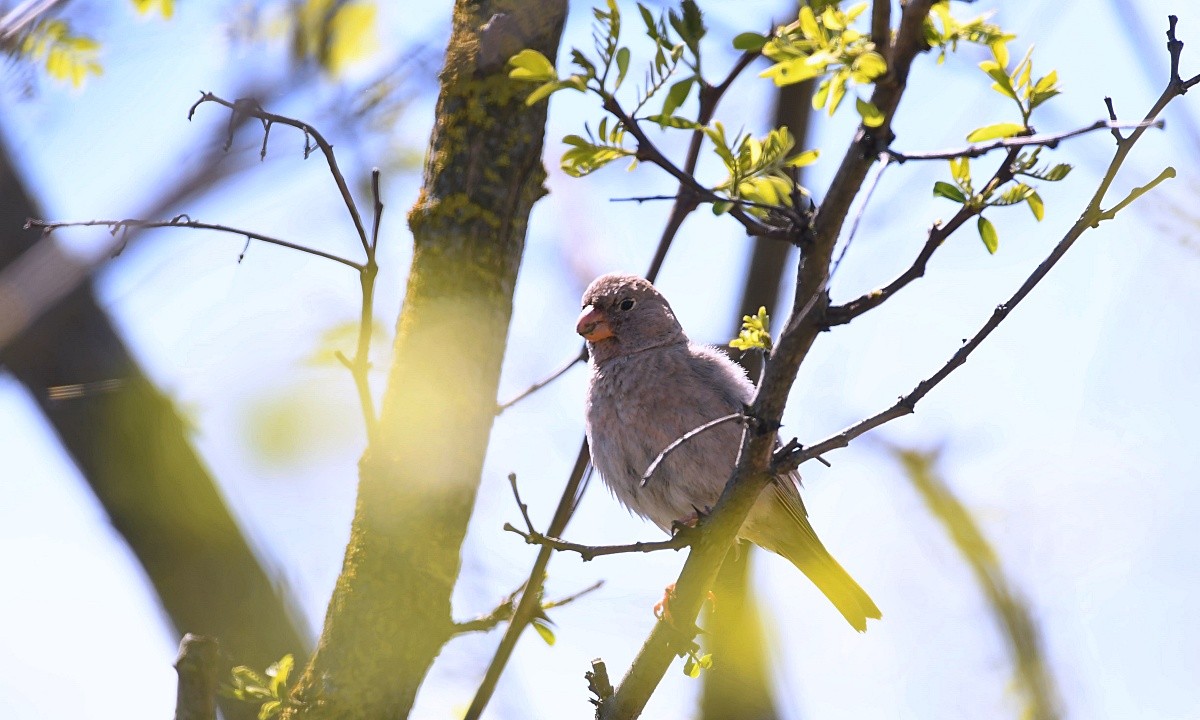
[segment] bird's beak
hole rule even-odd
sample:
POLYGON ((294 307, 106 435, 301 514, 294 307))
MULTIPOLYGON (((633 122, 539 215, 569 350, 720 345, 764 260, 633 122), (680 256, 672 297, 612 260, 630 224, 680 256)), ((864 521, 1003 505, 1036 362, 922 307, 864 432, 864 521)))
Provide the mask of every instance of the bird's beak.
POLYGON ((603 311, 596 309, 591 304, 584 308, 577 322, 576 332, 588 341, 594 343, 614 337, 606 315, 603 311))

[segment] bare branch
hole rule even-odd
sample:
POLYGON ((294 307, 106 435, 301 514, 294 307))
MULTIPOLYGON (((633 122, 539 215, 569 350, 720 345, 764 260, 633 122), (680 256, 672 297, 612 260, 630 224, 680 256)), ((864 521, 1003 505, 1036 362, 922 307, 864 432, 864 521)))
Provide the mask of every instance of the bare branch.
POLYGON ((191 108, 188 114, 189 121, 199 106, 206 102, 217 103, 231 110, 234 114, 231 118, 231 129, 238 114, 246 115, 257 118, 263 122, 264 136, 261 154, 265 158, 267 138, 271 125, 277 123, 293 127, 302 131, 306 137, 305 158, 311 150, 307 140, 310 136, 325 156, 328 166, 350 215, 364 250, 369 254, 372 247, 356 204, 336 160, 332 146, 319 131, 307 123, 296 119, 265 111, 256 101, 241 99, 231 102, 217 96, 210 92, 202 92, 201 97, 191 108))
MULTIPOLYGON (((177 227, 212 230, 231 234, 295 250, 337 262, 359 271, 363 271, 363 266, 356 262, 324 251, 290 242, 252 231, 224 225, 191 220, 187 215, 180 215, 167 221, 147 221, 135 219, 72 221, 47 221, 31 218, 26 221, 25 228, 41 228, 48 233, 61 228, 101 226, 108 227, 113 236, 132 228, 143 229, 177 227)), ((122 246, 113 254, 120 254, 122 246)))
POLYGON ((860 222, 873 195, 884 173, 889 166, 891 159, 886 153, 880 160, 880 167, 870 182, 853 220, 849 234, 836 260, 829 271, 830 281, 834 277, 857 233, 860 222))
POLYGON ((528 544, 540 545, 555 551, 577 552, 585 562, 590 561, 596 557, 619 554, 655 552, 665 550, 679 550, 692 545, 692 536, 689 528, 682 528, 669 539, 662 541, 644 541, 622 545, 598 546, 581 544, 542 534, 535 531, 525 532, 506 522, 502 529, 522 536, 528 544))
MULTIPOLYGON (((455 624, 454 634, 462 634, 472 632, 486 632, 511 619, 515 610, 518 596, 522 593, 527 585, 523 584, 508 596, 490 612, 472 620, 455 624)), ((605 581, 600 580, 585 588, 572 594, 557 600, 544 603, 539 607, 543 614, 547 610, 567 605, 602 587, 605 581)))
POLYGON ((1061 141, 1100 130, 1109 129, 1115 133, 1122 129, 1144 129, 1150 127, 1161 129, 1165 126, 1162 120, 1157 120, 1134 122, 1120 122, 1113 120, 1098 120, 1090 125, 1059 133, 1022 136, 999 139, 988 143, 976 144, 959 149, 920 153, 903 153, 890 149, 883 151, 897 162, 939 160, 945 160, 959 158, 975 158, 996 150, 1028 147, 1033 146, 1055 148, 1061 141))
POLYGON ((586 361, 587 357, 586 345, 581 348, 579 353, 545 378, 535 383, 511 399, 497 406, 496 414, 498 415, 560 377, 580 362, 586 361))
POLYGON ((667 445, 653 460, 642 476, 640 486, 645 487, 661 463, 674 451, 694 437, 708 430, 730 421, 742 421, 746 416, 741 412, 736 412, 714 419, 688 431, 667 445))

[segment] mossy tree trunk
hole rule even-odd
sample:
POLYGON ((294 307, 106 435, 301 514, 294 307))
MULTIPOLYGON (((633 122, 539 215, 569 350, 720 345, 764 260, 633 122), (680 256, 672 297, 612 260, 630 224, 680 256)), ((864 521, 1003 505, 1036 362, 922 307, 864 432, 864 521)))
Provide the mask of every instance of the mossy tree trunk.
POLYGON ((460 548, 472 510, 496 405, 496 393, 528 215, 533 203, 544 194, 541 158, 545 120, 545 102, 529 109, 523 102, 528 89, 507 79, 506 58, 526 46, 554 57, 566 12, 566 2, 526 3, 519 0, 457 0, 422 191, 409 219, 416 244, 378 431, 361 463, 358 501, 343 569, 330 603, 318 649, 292 694, 291 718, 399 718, 407 716, 430 665, 454 631, 449 602, 460 564, 460 548))

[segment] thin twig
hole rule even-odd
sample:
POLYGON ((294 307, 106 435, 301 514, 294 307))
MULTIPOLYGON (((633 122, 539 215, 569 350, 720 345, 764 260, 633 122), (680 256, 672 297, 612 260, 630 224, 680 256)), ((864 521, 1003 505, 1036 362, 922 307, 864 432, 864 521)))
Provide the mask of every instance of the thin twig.
POLYGON ((642 476, 640 486, 645 487, 654 473, 660 465, 671 453, 694 437, 708 430, 730 421, 741 420, 747 417, 741 412, 736 412, 715 419, 705 423, 686 432, 666 446, 653 460, 642 476))
MULTIPOLYGON (((511 619, 515 611, 517 598, 525 588, 524 583, 499 604, 491 612, 469 621, 456 623, 453 630, 454 634, 462 634, 472 632, 486 632, 511 619)), ((540 608, 543 613, 547 610, 567 605, 601 588, 604 584, 604 580, 599 580, 586 588, 554 601, 543 603, 540 608)))
POLYGON ((662 541, 645 541, 622 545, 597 546, 575 543, 533 531, 529 532, 522 531, 509 523, 505 523, 502 529, 522 536, 528 544, 540 545, 554 550, 578 553, 585 562, 590 561, 596 557, 619 554, 640 553, 648 553, 666 550, 679 550, 690 546, 693 540, 689 527, 682 529, 669 539, 662 541))
POLYGON ((829 273, 831 282, 842 262, 857 233, 861 221, 879 183, 890 162, 890 156, 885 155, 881 158, 879 167, 869 184, 852 222, 849 234, 837 258, 834 262, 829 273))
POLYGON ((965 148, 921 153, 904 153, 890 149, 883 151, 894 160, 900 163, 911 161, 945 160, 960 158, 975 158, 996 150, 1035 146, 1053 149, 1062 141, 1100 130, 1143 129, 1150 127, 1161 129, 1165 126, 1162 120, 1145 120, 1138 122, 1118 122, 1114 120, 1098 120, 1090 125, 1059 133, 1033 135, 1005 138, 985 143, 971 145, 965 148))
POLYGON ((586 345, 583 345, 580 352, 549 375, 535 383, 509 400, 498 405, 496 411, 497 416, 532 394, 559 378, 577 364, 586 361, 587 357, 586 345))
POLYGON ((229 226, 192 220, 187 215, 181 215, 167 221, 146 221, 134 219, 55 222, 28 218, 25 224, 25 229, 40 228, 47 233, 61 228, 101 226, 108 227, 113 236, 130 228, 145 229, 175 227, 210 230, 227 233, 295 250, 337 262, 361 272, 363 267, 360 263, 324 251, 283 240, 252 231, 229 226))
POLYGON ((258 118, 264 123, 264 139, 262 152, 265 156, 267 134, 271 124, 277 123, 297 128, 306 134, 306 157, 309 151, 307 140, 310 136, 323 153, 342 198, 350 215, 365 252, 370 253, 371 246, 359 211, 335 157, 332 146, 319 131, 307 123, 296 119, 265 111, 256 101, 239 100, 231 102, 217 96, 210 92, 201 92, 201 98, 189 109, 188 118, 190 120, 199 106, 206 102, 212 102, 222 105, 232 111, 258 118))

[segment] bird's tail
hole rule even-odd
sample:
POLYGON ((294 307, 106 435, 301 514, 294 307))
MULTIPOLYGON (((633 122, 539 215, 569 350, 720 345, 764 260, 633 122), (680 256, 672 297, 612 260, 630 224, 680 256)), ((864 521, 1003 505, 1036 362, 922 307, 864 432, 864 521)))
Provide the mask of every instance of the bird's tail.
POLYGON ((881 612, 872 599, 814 536, 809 538, 789 539, 773 550, 789 560, 808 577, 857 631, 865 632, 867 619, 881 619, 881 612))

